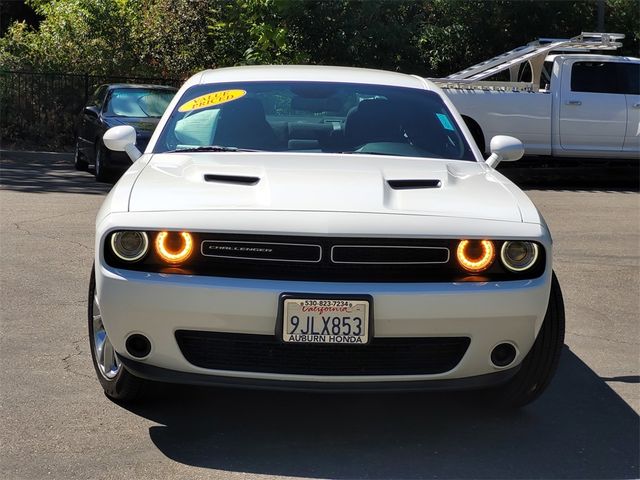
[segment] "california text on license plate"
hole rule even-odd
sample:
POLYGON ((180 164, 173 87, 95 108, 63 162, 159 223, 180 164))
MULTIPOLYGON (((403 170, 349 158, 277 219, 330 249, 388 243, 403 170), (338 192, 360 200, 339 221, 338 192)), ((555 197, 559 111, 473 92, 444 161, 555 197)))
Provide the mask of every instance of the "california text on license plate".
POLYGON ((283 304, 283 338, 284 342, 301 343, 366 344, 369 339, 369 311, 370 305, 368 300, 340 299, 324 299, 286 298, 283 304))

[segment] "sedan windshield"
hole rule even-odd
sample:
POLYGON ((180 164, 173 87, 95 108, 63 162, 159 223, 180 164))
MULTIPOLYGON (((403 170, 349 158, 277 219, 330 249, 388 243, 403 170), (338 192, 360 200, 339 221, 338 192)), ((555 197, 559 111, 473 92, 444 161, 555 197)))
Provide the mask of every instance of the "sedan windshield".
POLYGON ((155 153, 210 148, 214 151, 252 150, 286 152, 312 152, 389 155, 454 159, 476 161, 469 146, 450 112, 437 94, 426 90, 377 85, 319 82, 245 82, 199 85, 188 89, 177 103, 154 148, 155 153))
POLYGON ((116 89, 111 91, 107 99, 107 103, 105 107, 105 116, 111 116, 138 118, 161 117, 175 94, 176 91, 133 88, 127 89, 116 89))

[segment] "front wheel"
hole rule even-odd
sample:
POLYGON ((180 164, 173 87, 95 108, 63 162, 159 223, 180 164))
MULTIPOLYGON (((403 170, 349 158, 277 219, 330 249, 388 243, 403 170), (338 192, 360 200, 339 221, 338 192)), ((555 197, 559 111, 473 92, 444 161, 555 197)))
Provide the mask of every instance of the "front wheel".
POLYGON ((106 154, 105 150, 103 146, 99 144, 96 148, 95 159, 95 175, 96 181, 104 183, 111 183, 111 177, 110 173, 106 164, 106 154))
POLYGON ((78 143, 76 143, 74 157, 74 166, 76 170, 81 171, 87 171, 89 166, 84 156, 81 152, 78 143))
POLYGON ((507 383, 494 389, 491 393, 497 403, 512 407, 521 407, 535 400, 548 386, 556 371, 564 343, 565 327, 565 316, 563 299, 561 289, 555 273, 553 273, 549 300, 545 317, 539 333, 533 346, 523 361, 517 374, 507 383))
POLYGON ((91 271, 88 300, 88 325, 90 348, 94 367, 99 381, 106 395, 112 399, 127 402, 133 401, 141 398, 150 383, 133 375, 124 368, 108 336, 103 323, 101 311, 96 293, 95 268, 91 271))

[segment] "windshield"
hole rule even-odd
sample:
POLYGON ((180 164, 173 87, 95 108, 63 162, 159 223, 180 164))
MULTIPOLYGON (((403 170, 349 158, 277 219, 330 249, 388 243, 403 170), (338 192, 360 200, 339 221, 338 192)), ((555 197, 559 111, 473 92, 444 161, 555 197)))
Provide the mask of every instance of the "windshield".
POLYGON ((138 118, 161 117, 175 94, 175 91, 171 90, 137 89, 130 88, 128 89, 118 89, 112 90, 109 94, 105 108, 104 113, 107 116, 129 117, 138 118))
POLYGON ((204 150, 210 145, 217 151, 236 149, 287 152, 336 152, 458 159, 475 161, 473 154, 451 114, 437 94, 425 90, 376 85, 318 82, 246 82, 198 85, 188 89, 177 103, 154 148, 155 153, 194 149, 204 150))

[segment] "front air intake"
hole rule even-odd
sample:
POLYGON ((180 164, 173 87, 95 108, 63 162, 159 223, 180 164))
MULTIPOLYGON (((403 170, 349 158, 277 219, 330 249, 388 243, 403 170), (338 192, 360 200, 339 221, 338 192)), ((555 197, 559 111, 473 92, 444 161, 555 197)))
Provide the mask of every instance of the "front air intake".
POLYGON ((289 374, 345 376, 350 375, 420 375, 444 373, 456 367, 469 347, 470 337, 374 337, 370 344, 358 346, 333 344, 304 344, 284 343, 275 336, 186 330, 177 330, 175 336, 182 354, 192 364, 205 369, 251 372, 289 374))
POLYGON ((401 179, 397 180, 388 180, 387 182, 390 187, 395 190, 422 189, 437 188, 441 188, 441 181, 437 179, 401 179))
POLYGON ((223 183, 241 185, 250 185, 248 186, 256 185, 260 181, 260 177, 248 176, 232 175, 210 174, 205 174, 204 178, 206 182, 223 183))

